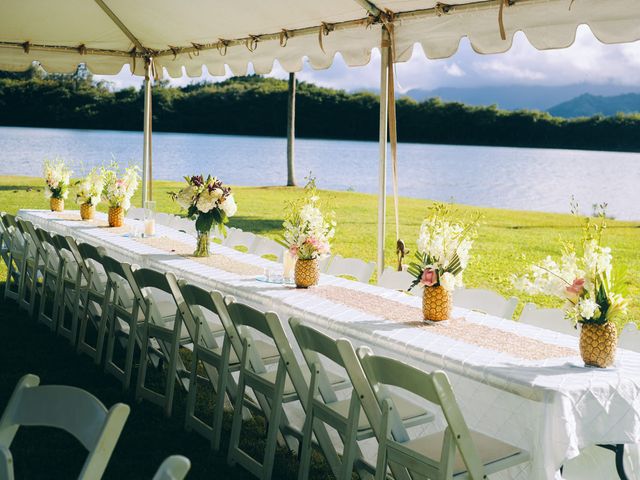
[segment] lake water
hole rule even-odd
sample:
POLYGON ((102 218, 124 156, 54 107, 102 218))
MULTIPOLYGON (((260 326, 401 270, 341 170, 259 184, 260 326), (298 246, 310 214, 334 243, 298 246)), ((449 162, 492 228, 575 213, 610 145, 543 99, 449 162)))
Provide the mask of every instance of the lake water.
MULTIPOLYGON (((607 202, 609 214, 620 219, 640 220, 640 154, 567 150, 413 144, 399 144, 399 191, 402 196, 460 202, 471 205, 554 212, 568 212, 570 199, 573 194, 585 212, 590 212, 592 204, 607 202)), ((282 185, 286 183, 286 140, 282 138, 178 133, 153 133, 153 174, 156 179, 181 180, 183 175, 200 173, 217 175, 227 183, 235 185, 282 185)), ((129 162, 142 163, 142 133, 136 132, 0 127, 0 175, 40 175, 42 159, 59 156, 69 161, 77 175, 114 157, 123 165, 129 162)), ((376 193, 378 183, 378 147, 376 142, 298 139, 296 143, 296 166, 298 182, 311 170, 321 188, 376 193)))

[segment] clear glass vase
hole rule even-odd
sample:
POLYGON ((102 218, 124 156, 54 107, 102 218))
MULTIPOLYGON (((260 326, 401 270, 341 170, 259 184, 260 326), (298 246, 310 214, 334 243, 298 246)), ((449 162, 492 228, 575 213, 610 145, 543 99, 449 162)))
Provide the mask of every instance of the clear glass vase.
POLYGON ((197 245, 194 254, 195 257, 208 257, 210 254, 210 231, 198 231, 197 236, 197 245))

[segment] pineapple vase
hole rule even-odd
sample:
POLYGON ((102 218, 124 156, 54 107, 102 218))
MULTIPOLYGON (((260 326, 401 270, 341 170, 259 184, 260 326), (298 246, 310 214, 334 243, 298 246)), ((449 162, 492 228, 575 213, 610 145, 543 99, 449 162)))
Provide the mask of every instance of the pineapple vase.
POLYGON ((586 366, 590 366, 602 368, 610 367, 614 363, 615 359, 617 344, 617 327, 611 322, 605 322, 604 324, 586 323, 582 323, 581 328, 579 344, 581 356, 586 366))
POLYGON ((122 227, 124 224, 124 209, 121 207, 109 207, 108 214, 108 221, 109 227, 122 227))
POLYGON ((319 270, 317 258, 311 259, 302 259, 298 258, 295 264, 294 273, 294 280, 297 288, 307 288, 314 285, 317 285, 319 280, 319 270))
POLYGON ((424 320, 436 322, 441 321, 448 320, 451 312, 451 296, 448 290, 441 286, 432 286, 430 287, 425 287, 423 293, 423 298, 422 307, 424 320))
POLYGON ((95 206, 88 203, 84 203, 80 205, 80 215, 82 220, 91 220, 94 218, 95 214, 95 206))
POLYGON ((51 211, 56 212, 60 212, 64 211, 64 199, 60 198, 52 198, 54 197, 50 198, 50 207, 51 211))

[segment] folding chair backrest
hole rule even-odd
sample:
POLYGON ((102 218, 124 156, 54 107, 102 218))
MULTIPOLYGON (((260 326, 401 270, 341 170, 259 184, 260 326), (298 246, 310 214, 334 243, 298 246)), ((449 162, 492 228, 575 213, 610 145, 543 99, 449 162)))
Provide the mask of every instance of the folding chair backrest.
POLYGON ((375 269, 375 262, 366 262, 360 259, 354 258, 345 258, 339 255, 333 257, 327 269, 327 274, 338 276, 345 276, 352 277, 363 283, 368 283, 375 269))
POLYGON ((414 277, 406 271, 398 271, 391 267, 387 267, 378 278, 378 286, 395 290, 407 291, 414 281, 414 277))
MULTIPOLYGON (((114 295, 116 295, 114 299, 117 304, 124 294, 119 293, 120 290, 128 286, 132 291, 135 298, 141 298, 142 294, 139 290, 135 281, 131 282, 133 276, 131 272, 132 266, 127 263, 121 262, 105 254, 101 259, 101 263, 107 275, 109 288, 115 291, 114 295)), ((133 302, 134 306, 138 304, 137 302, 133 302)), ((133 309, 137 311, 137 307, 133 309)))
POLYGON ((29 221, 21 219, 17 219, 17 223, 20 227, 20 230, 27 233, 34 246, 38 253, 41 258, 46 258, 47 253, 42 244, 36 230, 35 226, 29 221))
POLYGON ((275 257, 275 261, 281 262, 285 251, 283 247, 275 241, 269 238, 264 237, 260 236, 256 236, 255 240, 249 249, 249 253, 262 257, 275 257))
MULTIPOLYGON (((168 276, 167 278, 171 291, 180 311, 185 326, 193 342, 210 349, 216 349, 219 345, 210 329, 208 327, 206 315, 203 309, 208 311, 220 318, 217 307, 212 298, 211 293, 199 287, 188 283, 183 280, 178 280, 173 276, 168 276)), ((222 297, 219 293, 222 305, 223 304, 222 297)))
POLYGON ((65 268, 64 273, 68 279, 76 280, 78 272, 79 264, 73 254, 70 242, 75 242, 71 237, 67 237, 57 234, 51 235, 60 257, 65 263, 65 268))
POLYGON ((227 236, 222 244, 230 248, 245 247, 248 251, 251 247, 256 239, 256 235, 250 232, 246 232, 242 230, 236 229, 229 229, 227 236))
MULTIPOLYGON (((158 300, 157 291, 159 291, 172 295, 171 288, 167 279, 168 276, 173 276, 172 272, 164 274, 152 269, 144 268, 131 269, 133 280, 128 273, 130 283, 134 282, 138 287, 133 291, 141 307, 146 314, 149 320, 160 326, 165 324, 164 320, 157 306, 158 300), (150 312, 146 311, 149 306, 150 312)), ((178 310, 178 306, 176 304, 176 314, 178 310)))
POLYGON ((60 253, 54 240, 49 232, 43 229, 37 229, 36 232, 40 240, 41 244, 46 252, 46 261, 47 267, 52 268, 57 268, 61 259, 60 253))
POLYGON ((18 383, 0 420, 0 446, 9 447, 17 431, 20 426, 43 426, 61 429, 71 434, 88 450, 89 454, 79 478, 100 478, 107 464, 130 410, 128 406, 123 404, 116 404, 108 411, 100 401, 88 392, 74 387, 64 386, 39 386, 39 378, 34 375, 26 375, 18 383))
POLYGON ((514 296, 507 299, 494 291, 482 289, 463 289, 454 290, 452 298, 452 302, 454 306, 465 308, 476 311, 504 318, 511 319, 518 303, 518 299, 514 296))
MULTIPOLYGON (((253 338, 252 329, 274 340, 270 328, 266 320, 266 314, 244 304, 230 300, 227 306, 227 310, 230 318, 234 326, 242 346, 240 350, 236 350, 237 343, 231 342, 237 357, 241 359, 244 348, 244 344, 253 342, 253 338)), ((261 359, 252 348, 249 360, 253 370, 257 373, 262 373, 266 372, 266 367, 261 359)))
POLYGON ((622 348, 640 352, 640 331, 635 323, 631 322, 626 324, 621 333, 620 333, 618 345, 622 348))
POLYGON ((343 361, 334 339, 310 327, 306 326, 298 318, 291 318, 289 321, 292 331, 302 352, 304 358, 311 372, 317 372, 317 384, 318 390, 325 402, 330 403, 338 400, 334 390, 331 386, 326 370, 320 357, 324 357, 333 362, 344 369, 343 361))
MULTIPOLYGON (((471 437, 468 427, 460 410, 446 373, 439 371, 428 373, 407 364, 391 358, 373 355, 370 349, 366 347, 362 347, 357 350, 357 354, 368 381, 380 407, 384 408, 387 404, 393 406, 393 401, 389 393, 388 387, 395 387, 420 397, 440 407, 448 424, 447 430, 450 434, 458 449, 469 472, 473 473, 472 478, 482 478, 477 473, 483 471, 483 465, 471 437)), ((403 426, 399 418, 389 420, 397 426, 403 426)), ((402 442, 407 441, 409 437, 397 439, 394 432, 394 440, 402 442)), ((392 413, 398 410, 393 408, 392 413)), ((444 441, 443 448, 447 447, 444 441)))
POLYGON ((571 321, 566 318, 564 313, 561 309, 551 308, 537 308, 536 304, 528 303, 523 308, 522 312, 519 318, 520 322, 531 325, 569 335, 574 336, 578 336, 578 331, 572 326, 571 321))

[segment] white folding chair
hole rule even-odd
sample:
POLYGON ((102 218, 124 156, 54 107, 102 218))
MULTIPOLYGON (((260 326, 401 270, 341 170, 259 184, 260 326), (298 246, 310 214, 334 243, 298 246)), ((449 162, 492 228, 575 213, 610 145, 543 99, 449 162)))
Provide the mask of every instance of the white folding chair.
POLYGON ((8 245, 8 251, 7 255, 8 267, 7 279, 5 285, 4 298, 14 300, 19 303, 21 298, 26 260, 28 255, 28 244, 22 233, 18 228, 15 217, 6 213, 3 217, 3 222, 6 232, 5 240, 8 245))
MULTIPOLYGON (((317 430, 319 424, 327 424, 339 433, 344 447, 341 458, 336 462, 331 460, 337 458, 337 453, 333 444, 320 442, 321 447, 330 464, 337 463, 333 474, 340 480, 351 480, 354 465, 358 466, 359 472, 363 469, 373 472, 374 468, 365 462, 357 442, 376 436, 365 416, 361 414, 360 400, 355 389, 346 399, 339 399, 336 393, 336 389, 329 381, 329 375, 325 366, 325 362, 344 371, 346 368, 337 347, 335 340, 312 328, 304 325, 299 319, 291 318, 289 323, 311 373, 306 399, 306 414, 303 440, 300 450, 300 463, 299 480, 307 479, 309 474, 311 454, 312 429, 317 430)), ((395 403, 399 409, 399 415, 405 427, 412 427, 433 421, 434 416, 429 411, 405 399, 393 396, 395 403)), ((303 392, 299 391, 301 398, 305 399, 303 392)))
POLYGON ((577 337, 579 334, 578 330, 571 324, 570 320, 566 319, 564 312, 562 310, 554 308, 538 308, 534 303, 526 303, 518 320, 523 323, 565 334, 577 337))
POLYGON ((126 214, 126 218, 137 220, 143 220, 145 211, 144 208, 134 207, 130 207, 126 214))
POLYGON ((156 213, 156 221, 159 225, 170 226, 173 220, 172 215, 163 212, 160 212, 156 213))
POLYGON ((247 251, 248 251, 253 244, 256 238, 256 235, 250 232, 246 232, 238 229, 232 229, 230 228, 225 239, 223 240, 222 244, 230 248, 234 248, 241 247, 247 251))
POLYGON ((60 295, 57 325, 57 334, 67 338, 72 346, 76 346, 78 327, 78 321, 80 310, 81 292, 84 280, 86 287, 86 280, 83 274, 84 263, 78 253, 78 258, 82 263, 80 264, 72 252, 73 248, 78 249, 72 237, 65 237, 54 233, 53 237, 62 265, 61 276, 59 280, 59 290, 58 295, 60 295), (67 308, 70 315, 70 323, 68 327, 66 323, 67 315, 67 308), (73 242, 74 247, 70 246, 73 242))
POLYGON ((153 478, 153 480, 183 480, 188 472, 191 466, 189 459, 183 456, 175 455, 166 458, 160 466, 153 478))
POLYGON ((360 259, 354 258, 345 258, 339 255, 335 255, 332 259, 327 268, 326 273, 331 275, 353 277, 358 281, 364 283, 368 283, 375 269, 375 262, 366 262, 360 259))
POLYGON ((171 273, 163 274, 153 269, 125 267, 125 272, 144 318, 142 329, 140 353, 140 365, 137 378, 135 395, 137 400, 146 399, 162 407, 166 416, 171 416, 176 379, 184 389, 188 390, 189 373, 185 367, 179 354, 180 346, 192 343, 191 338, 183 327, 182 315, 173 295, 167 278, 171 276, 174 282, 176 277, 171 273), (151 341, 157 342, 158 347, 157 352, 165 363, 165 385, 162 393, 153 390, 146 385, 146 375, 151 350, 154 346, 151 341))
POLYGON ((37 298, 38 281, 42 278, 42 272, 44 268, 44 260, 47 254, 37 235, 34 225, 30 222, 17 218, 16 222, 28 246, 24 260, 24 275, 20 278, 19 301, 20 307, 28 311, 30 316, 33 316, 37 298))
POLYGON ((499 294, 493 291, 484 289, 467 289, 463 288, 454 290, 452 298, 452 302, 454 306, 476 311, 503 318, 512 319, 514 313, 518 303, 518 299, 514 297, 506 299, 499 294))
POLYGON ((41 244, 46 251, 46 256, 43 269, 43 278, 42 282, 38 284, 38 288, 40 296, 39 305, 38 321, 45 324, 53 331, 57 331, 57 323, 59 316, 59 312, 60 302, 62 298, 61 289, 63 273, 63 260, 55 242, 51 235, 46 231, 39 228, 36 232, 40 240, 41 244))
POLYGON ((378 286, 395 290, 405 291, 406 292, 412 284, 415 278, 405 270, 401 271, 397 271, 396 269, 390 267, 386 267, 378 279, 378 286))
POLYGON ((463 478, 468 479, 486 479, 488 475, 504 470, 527 461, 530 455, 519 448, 478 432, 470 431, 459 408, 446 373, 439 371, 428 373, 394 359, 373 355, 369 347, 360 347, 355 356, 350 341, 338 340, 339 350, 354 363, 349 364, 352 381, 356 378, 360 389, 362 406, 371 424, 377 423, 378 427, 376 434, 379 444, 376 471, 376 480, 385 480, 389 466, 397 479, 418 477, 445 479, 463 478), (444 431, 418 437, 411 438, 398 417, 397 406, 391 394, 391 389, 398 389, 397 393, 403 397, 408 394, 415 395, 441 408, 447 426, 444 431))
POLYGON ((262 257, 266 257, 278 262, 282 262, 285 250, 284 247, 273 240, 262 236, 256 236, 253 243, 249 249, 249 253, 262 257))
POLYGON ((318 267, 320 272, 323 273, 327 273, 327 270, 331 262, 332 258, 333 257, 329 254, 325 254, 318 257, 318 267))
POLYGON ((107 410, 101 402, 88 392, 75 387, 51 385, 39 386, 40 380, 37 376, 28 373, 19 381, 0 420, 0 478, 4 480, 14 479, 10 446, 20 426, 43 426, 61 429, 71 434, 89 451, 78 478, 82 480, 96 480, 102 477, 130 411, 127 405, 119 403, 107 410))
POLYGON ((621 333, 618 342, 618 346, 622 348, 635 351, 640 353, 640 331, 635 323, 631 322, 626 324, 621 333))
POLYGON ((193 236, 197 236, 197 232, 195 228, 195 222, 187 218, 180 217, 174 224, 174 228, 185 233, 193 236))

